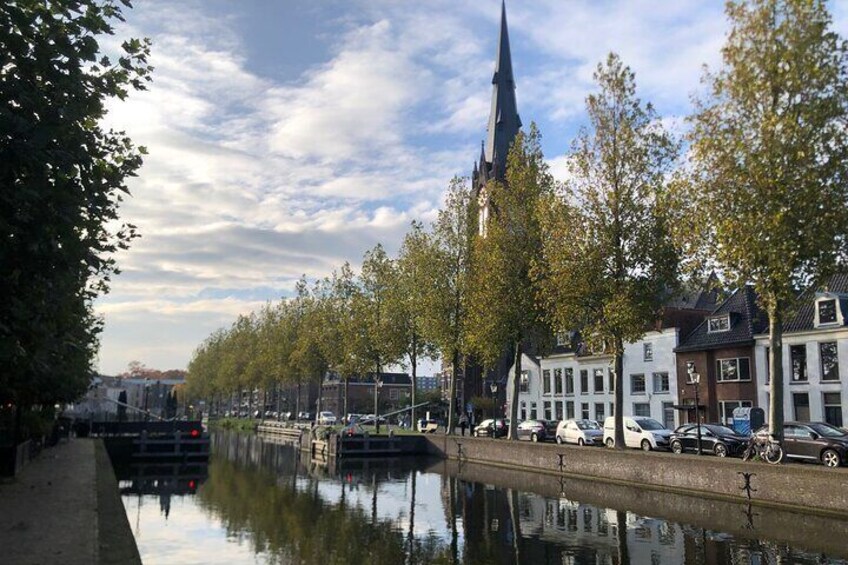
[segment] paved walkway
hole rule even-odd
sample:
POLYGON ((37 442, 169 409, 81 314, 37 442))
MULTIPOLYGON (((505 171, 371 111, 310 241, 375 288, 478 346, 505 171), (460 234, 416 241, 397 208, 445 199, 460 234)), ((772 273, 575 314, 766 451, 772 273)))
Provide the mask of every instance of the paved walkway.
POLYGON ((14 479, 0 482, 0 562, 7 565, 90 564, 98 563, 97 477, 94 440, 75 439, 45 450, 14 479))

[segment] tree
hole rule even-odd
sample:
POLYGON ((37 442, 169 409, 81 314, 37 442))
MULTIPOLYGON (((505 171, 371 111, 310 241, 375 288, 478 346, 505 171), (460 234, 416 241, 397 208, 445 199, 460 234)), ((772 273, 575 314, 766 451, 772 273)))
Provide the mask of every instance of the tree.
MULTIPOLYGON (((521 370, 521 356, 531 345, 537 347, 543 346, 551 332, 536 297, 535 285, 531 277, 532 259, 541 247, 541 231, 536 212, 539 200, 553 192, 554 183, 540 147, 541 136, 534 123, 527 134, 518 132, 508 157, 505 183, 493 181, 487 187, 493 213, 485 227, 485 235, 476 239, 473 259, 475 278, 471 293, 469 338, 471 347, 488 367, 495 364, 506 351, 512 349, 514 357, 514 374, 510 407, 511 422, 518 423, 518 400, 521 370)), ((516 425, 511 425, 509 435, 510 439, 518 439, 516 425)))
POLYGON ((542 246, 533 269, 541 302, 545 305, 554 326, 562 332, 578 329, 592 350, 604 349, 614 356, 615 386, 615 446, 623 450, 623 356, 625 343, 638 340, 657 318, 664 300, 673 289, 677 278, 678 255, 672 243, 663 210, 665 178, 673 169, 678 153, 678 145, 663 129, 650 103, 645 105, 636 97, 634 73, 614 54, 610 54, 604 64, 599 64, 594 76, 600 90, 586 98, 590 127, 581 129, 569 157, 570 177, 562 194, 544 198, 538 210, 542 229, 542 246))
POLYGON ((109 277, 117 273, 113 252, 127 247, 136 234, 135 226, 119 222, 118 205, 128 192, 126 181, 141 167, 143 148, 136 148, 123 132, 105 131, 100 125, 110 98, 125 99, 130 89, 143 90, 151 69, 147 62, 149 42, 133 39, 124 42, 117 61, 100 55, 99 39, 113 34, 112 21, 123 21, 122 8, 131 6, 128 1, 97 0, 26 2, 12 0, 0 3, 0 156, 0 293, 0 308, 0 404, 10 400, 18 406, 69 401, 81 394, 88 384, 103 322, 92 313, 91 300, 108 290, 109 277))
POLYGON ((398 341, 410 364, 412 385, 411 392, 411 409, 410 420, 413 424, 416 420, 417 386, 417 365, 420 357, 435 359, 436 353, 434 345, 424 337, 423 330, 427 306, 427 273, 432 267, 432 242, 430 236, 419 222, 413 222, 410 231, 406 234, 397 259, 395 277, 389 293, 389 305, 390 317, 398 321, 398 341))
POLYGON ((710 91, 697 104, 690 137, 692 162, 688 222, 680 224, 687 229, 690 243, 714 261, 737 284, 752 283, 769 318, 770 422, 774 433, 782 440, 783 404, 782 323, 800 288, 823 281, 848 254, 848 131, 845 126, 848 106, 848 45, 831 29, 832 21, 824 0, 753 0, 746 2, 728 2, 726 11, 732 26, 723 50, 723 65, 717 73, 703 77, 710 91))
POLYGON ((469 291, 471 283, 471 245, 476 225, 474 199, 471 191, 462 178, 454 178, 449 185, 444 206, 440 211, 434 227, 432 245, 428 253, 431 258, 428 262, 432 267, 424 273, 425 305, 422 327, 425 336, 435 344, 444 359, 449 359, 451 366, 447 433, 452 434, 455 426, 456 379, 459 371, 461 354, 466 353, 469 291))

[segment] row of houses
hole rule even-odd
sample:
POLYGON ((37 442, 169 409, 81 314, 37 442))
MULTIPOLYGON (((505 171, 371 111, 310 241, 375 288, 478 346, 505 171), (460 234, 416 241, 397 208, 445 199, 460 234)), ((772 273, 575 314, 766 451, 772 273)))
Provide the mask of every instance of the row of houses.
MULTIPOLYGON (((720 302, 712 283, 690 297, 680 297, 665 307, 660 321, 637 342, 627 344, 624 351, 623 414, 652 417, 670 428, 696 419, 695 390, 697 386, 702 421, 731 423, 735 407, 769 407, 768 318, 758 305, 754 288, 745 285, 720 302), (700 383, 692 385, 688 374, 693 371, 700 375, 700 383)), ((799 298, 798 307, 783 326, 784 414, 788 420, 825 421, 841 427, 848 419, 843 400, 848 392, 848 380, 841 377, 848 364, 848 273, 833 276, 823 288, 806 290, 799 298)), ((523 355, 518 397, 519 419, 538 418, 552 419, 573 418, 603 419, 613 414, 614 379, 612 354, 587 350, 577 333, 564 335, 550 354, 540 357, 523 355)), ((510 406, 514 368, 510 373, 506 401, 510 406)))

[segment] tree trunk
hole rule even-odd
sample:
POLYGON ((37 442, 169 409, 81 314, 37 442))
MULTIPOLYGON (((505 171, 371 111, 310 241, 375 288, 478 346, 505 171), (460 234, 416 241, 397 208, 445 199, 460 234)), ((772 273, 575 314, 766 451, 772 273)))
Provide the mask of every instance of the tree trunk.
POLYGON ((323 371, 319 373, 318 382, 318 394, 316 410, 315 420, 317 424, 319 414, 323 409, 323 385, 324 375, 323 371))
POLYGON ((343 384, 344 392, 344 397, 343 401, 344 409, 344 417, 346 418, 349 413, 348 398, 348 391, 349 377, 344 377, 344 386, 343 384))
POLYGON ((768 362, 770 378, 769 389, 770 396, 769 417, 769 425, 772 433, 778 441, 783 442, 784 404, 784 378, 782 360, 782 316, 779 305, 770 309, 769 314, 769 339, 770 349, 768 362))
POLYGON ((455 426, 455 407, 457 388, 456 383, 457 375, 459 368, 459 352, 454 349, 452 357, 452 365, 450 381, 450 388, 447 425, 446 434, 453 435, 455 426))
POLYGON ((299 417, 301 410, 300 412, 301 392, 301 383, 298 381, 297 385, 296 400, 295 418, 297 419, 299 417))
MULTIPOLYGON (((623 419, 623 346, 621 338, 616 338, 616 352, 614 361, 615 369, 615 376, 614 381, 615 385, 614 398, 614 434, 615 448, 621 450, 626 448, 624 436, 623 419)), ((603 426, 603 422, 599 423, 603 426)))
POLYGON ((410 420, 411 428, 415 430, 416 414, 415 406, 417 402, 417 338, 413 335, 411 353, 410 357, 411 363, 411 403, 410 420))
POLYGON ((521 341, 515 342, 514 363, 514 375, 512 389, 512 399, 510 405, 510 422, 508 436, 510 440, 518 440, 517 428, 518 423, 518 412, 521 374, 521 360, 522 352, 521 341))

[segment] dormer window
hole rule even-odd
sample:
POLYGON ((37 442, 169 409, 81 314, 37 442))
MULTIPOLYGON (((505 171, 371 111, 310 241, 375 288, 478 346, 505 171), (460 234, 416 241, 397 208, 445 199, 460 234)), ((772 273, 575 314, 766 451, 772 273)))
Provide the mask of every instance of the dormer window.
POLYGON ((726 314, 721 316, 712 317, 708 319, 708 333, 715 333, 729 331, 730 327, 730 314, 726 314))
POLYGON ((836 302, 835 298, 828 300, 822 300, 818 302, 818 311, 819 323, 822 324, 834 323, 837 321, 836 302))
POLYGON ((844 315, 841 309, 839 295, 827 292, 816 295, 815 306, 815 318, 814 323, 815 327, 840 326, 844 324, 844 315))

